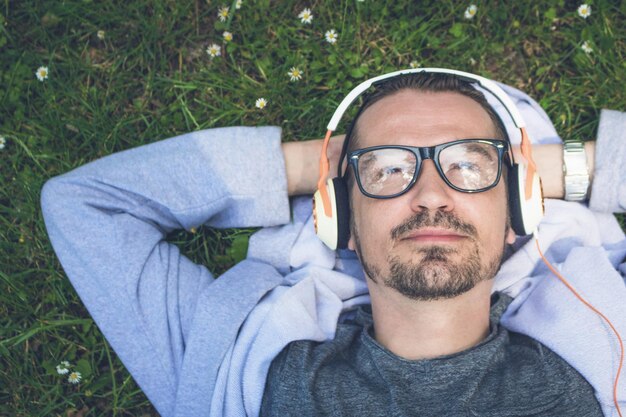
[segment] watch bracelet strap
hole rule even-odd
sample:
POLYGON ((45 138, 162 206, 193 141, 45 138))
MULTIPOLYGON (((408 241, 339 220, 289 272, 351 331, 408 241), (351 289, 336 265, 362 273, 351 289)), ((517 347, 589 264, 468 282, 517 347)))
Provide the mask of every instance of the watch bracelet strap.
POLYGON ((570 201, 584 201, 587 197, 590 184, 589 175, 586 157, 586 153, 584 147, 584 142, 580 141, 565 141, 563 148, 563 161, 565 200, 570 201))

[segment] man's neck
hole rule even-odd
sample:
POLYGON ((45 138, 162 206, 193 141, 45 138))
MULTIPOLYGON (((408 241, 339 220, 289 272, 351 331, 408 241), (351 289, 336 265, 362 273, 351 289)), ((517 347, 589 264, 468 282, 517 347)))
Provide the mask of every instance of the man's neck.
POLYGON ((481 282, 471 290, 455 298, 432 301, 420 301, 410 300, 396 291, 386 287, 381 287, 376 284, 369 285, 374 323, 375 339, 386 348, 398 356, 411 360, 426 359, 460 352, 478 344, 489 334, 490 299, 492 284, 492 280, 481 282))

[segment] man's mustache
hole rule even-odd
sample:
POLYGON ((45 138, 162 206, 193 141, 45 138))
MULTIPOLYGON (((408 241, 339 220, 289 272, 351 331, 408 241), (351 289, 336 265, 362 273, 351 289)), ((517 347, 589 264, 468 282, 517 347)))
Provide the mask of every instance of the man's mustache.
POLYGON ((410 232, 425 227, 438 227, 457 231, 465 235, 476 238, 477 234, 476 228, 472 225, 460 219, 452 213, 439 210, 431 217, 430 211, 424 210, 411 217, 401 224, 395 227, 391 231, 391 236, 393 240, 399 239, 410 232))

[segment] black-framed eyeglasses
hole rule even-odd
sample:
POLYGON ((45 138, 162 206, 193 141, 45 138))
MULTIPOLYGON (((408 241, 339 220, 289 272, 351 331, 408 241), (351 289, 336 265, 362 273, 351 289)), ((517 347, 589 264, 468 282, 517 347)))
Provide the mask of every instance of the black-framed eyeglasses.
POLYGON ((440 176, 448 186, 457 191, 468 193, 484 192, 496 186, 501 176, 503 155, 508 151, 507 141, 493 139, 461 139, 429 147, 418 147, 394 145, 375 146, 356 150, 348 154, 348 165, 352 166, 360 191, 368 197, 381 199, 397 197, 408 191, 417 181, 423 160, 429 159, 433 161, 440 176))

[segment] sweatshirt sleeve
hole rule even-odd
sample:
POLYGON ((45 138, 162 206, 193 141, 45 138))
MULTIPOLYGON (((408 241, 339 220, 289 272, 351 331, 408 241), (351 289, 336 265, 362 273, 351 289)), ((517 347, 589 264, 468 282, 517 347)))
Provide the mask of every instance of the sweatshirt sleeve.
POLYGON ((213 277, 205 266, 195 264, 181 254, 176 246, 165 241, 166 234, 176 229, 188 229, 204 224, 215 227, 248 227, 280 225, 289 222, 290 216, 284 161, 280 145, 280 129, 275 127, 240 127, 199 131, 117 153, 92 162, 46 182, 42 191, 42 212, 52 245, 67 275, 92 316, 122 360, 162 415, 171 415, 186 343, 198 295, 211 289, 213 277), (147 361, 152 365, 139 367, 147 361))
POLYGON ((595 153, 595 169, 589 205, 592 210, 610 213, 622 212, 626 211, 626 113, 612 110, 601 110, 595 153))

